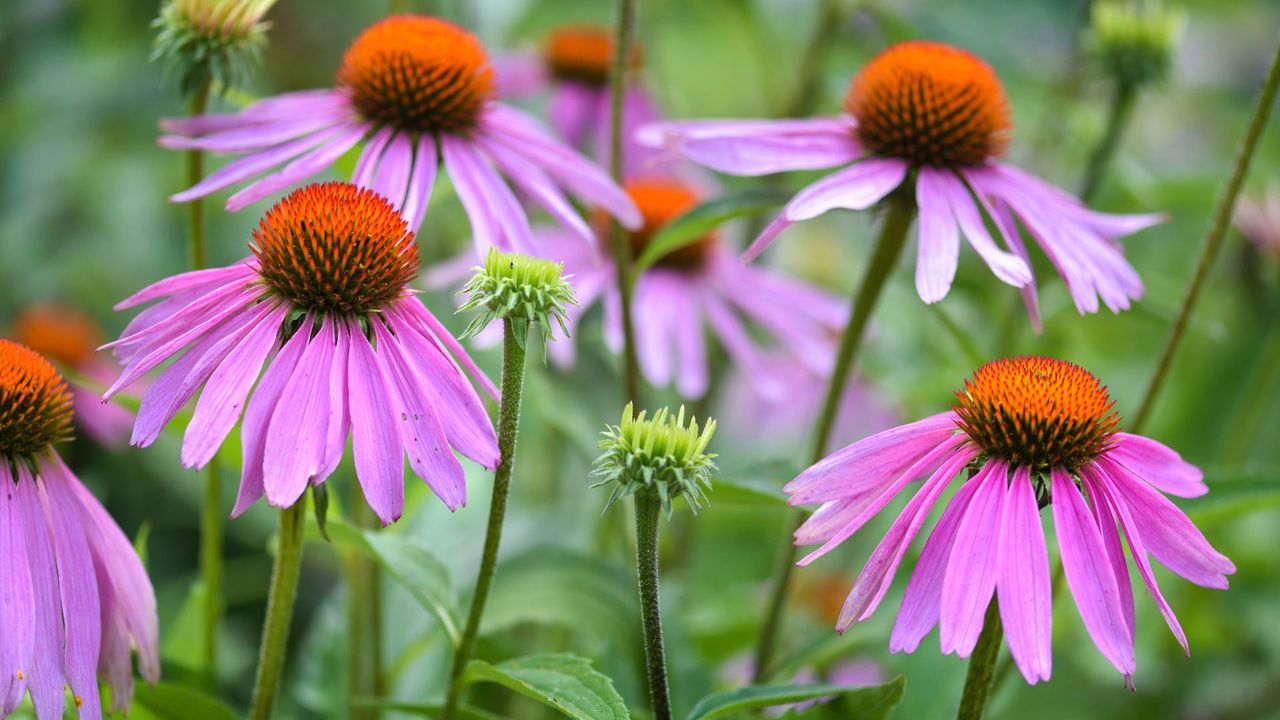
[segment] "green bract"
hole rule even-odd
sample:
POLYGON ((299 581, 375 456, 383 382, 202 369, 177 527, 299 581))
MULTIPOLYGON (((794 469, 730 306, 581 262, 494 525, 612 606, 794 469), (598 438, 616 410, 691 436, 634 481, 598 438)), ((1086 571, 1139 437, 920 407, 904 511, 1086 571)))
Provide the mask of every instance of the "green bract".
POLYGON ((258 60, 269 24, 260 20, 277 0, 167 0, 152 24, 157 30, 151 60, 165 62, 166 70, 178 74, 182 95, 187 96, 206 86, 216 84, 224 93, 234 88, 258 60))
POLYGON ((616 501, 640 492, 656 493, 669 516, 674 498, 683 494, 694 512, 707 502, 704 490, 711 488, 710 475, 716 470, 715 455, 705 452, 716 428, 716 422, 710 419, 700 431, 697 420, 691 417, 686 425, 683 405, 674 417, 663 407, 647 419, 645 410, 634 416, 632 404, 628 404, 622 414, 620 424, 606 429, 598 446, 605 451, 596 461, 592 475, 601 479, 594 487, 612 483, 617 484, 606 505, 606 509, 616 501))
POLYGON ((482 266, 475 268, 476 273, 462 291, 469 296, 466 302, 459 308, 459 312, 479 308, 483 309, 463 333, 463 337, 473 336, 495 319, 510 319, 515 327, 515 336, 522 347, 528 326, 532 323, 541 324, 548 338, 552 336, 551 323, 553 319, 565 336, 569 334, 566 322, 566 306, 576 305, 573 287, 563 275, 563 263, 498 251, 491 247, 482 266))
POLYGON ((1168 8, 1157 2, 1136 3, 1106 0, 1094 5, 1087 43, 1091 56, 1105 74, 1121 85, 1136 88, 1160 84, 1167 80, 1172 68, 1175 50, 1185 24, 1185 15, 1181 10, 1168 8))

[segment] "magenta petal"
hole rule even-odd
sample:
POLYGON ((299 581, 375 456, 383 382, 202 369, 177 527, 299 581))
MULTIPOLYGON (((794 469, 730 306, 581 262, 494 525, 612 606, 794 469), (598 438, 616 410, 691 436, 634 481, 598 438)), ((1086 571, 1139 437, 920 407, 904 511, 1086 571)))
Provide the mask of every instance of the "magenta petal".
POLYGON ((329 396, 331 367, 334 360, 335 347, 333 321, 326 318, 315 336, 311 338, 286 384, 267 431, 263 457, 263 484, 269 505, 282 508, 292 506, 306 489, 308 484, 320 471, 330 412, 329 396))
POLYGON ((417 298, 406 298, 396 302, 397 309, 416 323, 425 336, 430 338, 453 358, 455 362, 465 367, 472 380, 492 398, 497 399, 499 395, 496 385, 478 366, 462 346, 427 308, 417 298))
POLYGON ((23 468, 19 468, 17 491, 18 509, 23 518, 26 531, 26 546, 29 557, 35 611, 34 646, 31 665, 27 679, 27 687, 40 720, 62 718, 65 702, 64 656, 66 644, 63 621, 62 603, 59 594, 57 568, 54 556, 54 543, 47 516, 37 492, 35 479, 23 468))
POLYGON ((341 134, 290 162, 280 170, 253 183, 231 196, 226 203, 226 209, 233 212, 237 211, 326 169, 360 141, 367 133, 370 127, 368 123, 348 125, 341 134))
POLYGON ((508 177, 525 193, 542 207, 562 226, 588 243, 596 243, 596 235, 577 211, 545 172, 532 163, 517 155, 505 152, 492 141, 480 136, 477 141, 487 152, 489 156, 508 177))
POLYGON ((355 328, 351 334, 351 348, 348 360, 348 400, 351 418, 353 451, 357 477, 367 501, 384 526, 398 520, 403 513, 405 492, 403 479, 404 455, 395 415, 396 405, 387 389, 387 383, 374 356, 374 350, 365 336, 355 328))
POLYGON ((1114 574, 1107 559, 1107 551, 1101 534, 1072 479, 1064 469, 1054 468, 1052 472, 1052 508, 1065 575, 1084 625, 1103 656, 1124 675, 1132 675, 1135 667, 1133 644, 1125 621, 1122 603, 1114 574))
POLYGON ((414 149, 409 134, 401 132, 393 135, 382 154, 379 162, 373 172, 371 187, 373 191, 385 198, 398 209, 403 206, 414 157, 414 149))
POLYGON ((373 179, 385 149, 395 131, 390 126, 384 126, 373 133, 365 143, 352 174, 352 184, 362 187, 373 189, 373 179))
POLYGON ((948 560, 943 583, 940 611, 940 631, 941 649, 944 654, 954 653, 963 658, 971 653, 983 628, 985 612, 994 592, 998 575, 998 553, 1001 543, 1000 528, 1008 480, 1008 464, 999 460, 988 460, 977 474, 967 482, 978 486, 960 523, 954 543, 956 549, 948 560))
POLYGON ((999 534, 999 577, 997 583, 1000 615, 1012 657, 1026 681, 1031 684, 1050 679, 1052 666, 1052 595, 1047 548, 1034 489, 1028 467, 1015 467, 1013 478, 1008 487, 1003 518, 999 534))
POLYGON ((528 251, 532 246, 532 239, 527 217, 506 183, 472 147, 468 140, 452 136, 441 137, 444 161, 459 197, 471 222, 477 249, 483 251, 493 245, 504 251, 528 251))
POLYGON ((236 517, 249 508, 264 493, 264 457, 269 427, 285 388, 292 377, 302 355, 308 345, 308 340, 313 327, 313 319, 308 315, 301 325, 272 361, 263 375, 245 410, 241 431, 242 453, 242 476, 236 504, 232 512, 232 517, 236 517))
POLYGON ((1123 618, 1129 633, 1129 642, 1133 643, 1136 638, 1136 614, 1132 587, 1127 563, 1117 528, 1117 519, 1105 499, 1099 496, 1097 485, 1082 475, 1082 481, 1091 500, 1090 510, 1101 535, 1108 560, 1114 574, 1123 612, 1123 618))
POLYGON ((1182 497, 1197 497, 1207 493, 1208 489, 1204 482, 1203 472, 1193 465, 1184 461, 1178 453, 1158 442, 1145 437, 1121 432, 1114 436, 1114 444, 1107 452, 1108 458, 1157 489, 1165 493, 1182 497))
POLYGON ((17 679, 18 672, 27 677, 31 674, 36 611, 23 517, 14 481, 9 472, 7 462, 0 462, 0 578, 0 617, 4 617, 4 632, 0 632, 0 697, 0 713, 7 715, 25 691, 26 679, 17 679))
POLYGON ((978 485, 974 482, 965 482, 951 499, 925 544, 906 589, 890 640, 890 652, 914 652, 921 641, 939 621, 943 584, 957 531, 978 485))
POLYGON ((921 167, 916 188, 916 197, 919 214, 919 241, 915 280, 918 295, 926 303, 936 303, 945 297, 949 291, 957 269, 959 249, 959 233, 946 190, 946 178, 948 171, 921 167))
POLYGON ((413 167, 401 212, 411 231, 417 233, 425 216, 434 184, 438 163, 438 159, 434 139, 429 137, 418 138, 415 153, 413 167))
MULTIPOLYGON (((336 340, 329 374, 327 431, 323 442, 319 470, 311 479, 312 484, 318 484, 328 478, 337 468, 344 454, 351 427, 348 399, 347 359, 350 353, 351 331, 343 320, 334 320, 336 340)), ((357 333, 362 333, 357 324, 357 333)))

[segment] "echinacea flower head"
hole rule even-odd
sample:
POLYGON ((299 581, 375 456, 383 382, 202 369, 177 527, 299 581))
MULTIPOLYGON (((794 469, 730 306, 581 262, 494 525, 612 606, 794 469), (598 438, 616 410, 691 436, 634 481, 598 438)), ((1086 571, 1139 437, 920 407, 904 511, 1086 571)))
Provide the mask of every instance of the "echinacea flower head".
POLYGON ((674 416, 665 406, 649 417, 646 410, 636 415, 628 402, 618 425, 607 427, 598 445, 604 452, 597 458, 592 475, 601 479, 593 487, 611 484, 615 486, 605 508, 615 502, 638 493, 651 493, 660 499, 663 510, 670 516, 674 499, 683 496, 694 513, 706 503, 706 491, 711 489, 711 474, 716 471, 715 454, 706 452, 716 428, 716 420, 708 420, 701 429, 695 417, 686 418, 683 405, 674 416))
POLYGON ((1177 46, 1186 24, 1185 14, 1179 8, 1167 7, 1157 0, 1137 2, 1106 0, 1093 4, 1086 44, 1092 59, 1104 75, 1122 87, 1136 90, 1165 83, 1172 71, 1177 46))
POLYGON ((0 634, 0 717, 8 716, 28 692, 40 718, 62 718, 68 686, 80 718, 102 718, 97 676, 101 670, 111 686, 114 710, 126 711, 133 693, 132 650, 138 650, 140 674, 152 684, 159 678, 158 622, 153 588, 132 545, 101 505, 59 458, 52 445, 69 438, 73 412, 71 395, 65 382, 48 360, 24 345, 0 338, 0 579, 0 608, 4 630, 0 634))
MULTIPOLYGON (((119 372, 119 368, 108 359, 97 355, 94 350, 102 343, 102 331, 91 317, 77 307, 60 303, 42 302, 25 307, 14 319, 8 332, 11 338, 43 355, 65 370, 69 370, 84 381, 106 387, 119 372)), ((123 445, 127 439, 132 422, 132 414, 115 403, 102 403, 94 389, 73 378, 67 382, 73 399, 76 421, 95 441, 107 446, 123 445)))
POLYGON ((269 209, 253 233, 252 256, 232 266, 182 274, 156 283, 116 306, 119 310, 151 302, 111 346, 125 367, 107 397, 175 357, 144 394, 131 442, 145 447, 204 385, 183 439, 182 460, 186 467, 202 467, 211 459, 244 412, 241 430, 243 473, 234 517, 265 494, 271 506, 290 507, 310 485, 320 484, 336 469, 351 435, 356 473, 367 501, 385 525, 399 518, 404 508, 403 458, 451 510, 465 504, 464 473, 454 450, 489 469, 499 461, 494 431, 482 402, 459 364, 492 396, 497 392, 451 335, 407 287, 419 268, 414 235, 386 199, 348 183, 303 186, 269 209))
POLYGON ((250 67, 258 61, 270 23, 262 19, 277 0, 166 0, 152 26, 158 30, 151 60, 165 63, 180 76, 181 92, 188 96, 201 88, 216 83, 223 92, 234 87, 245 78, 250 67))
POLYGON ((1123 432, 1107 389, 1094 375, 1071 363, 1039 356, 998 360, 980 368, 958 393, 954 410, 873 435, 830 455, 785 486, 792 504, 821 504, 795 535, 797 544, 822 544, 800 562, 807 565, 857 533, 913 481, 926 477, 873 552, 839 611, 838 631, 870 617, 884 597, 908 548, 949 486, 958 485, 926 541, 905 592, 890 641, 891 651, 913 652, 934 626, 939 626, 941 651, 967 657, 975 647, 989 602, 998 597, 999 614, 1013 659, 1029 684, 1050 678, 1052 603, 1048 555, 1040 510, 1049 506, 1066 581, 1086 629, 1103 656, 1129 680, 1134 671, 1134 599, 1124 547, 1176 639, 1186 650, 1187 639, 1157 584, 1150 557, 1196 585, 1223 589, 1235 568, 1164 494, 1191 497, 1207 492, 1202 473, 1159 442, 1123 432))
POLYGON ((554 219, 586 240, 592 232, 565 195, 565 190, 589 205, 601 207, 630 227, 640 222, 635 207, 603 170, 572 149, 551 138, 533 118, 496 100, 497 80, 485 48, 474 35, 440 18, 403 14, 383 19, 358 35, 344 54, 333 89, 296 92, 264 99, 233 115, 210 115, 162 121, 161 146, 242 155, 171 200, 188 201, 246 181, 251 182, 228 199, 227 209, 238 210, 324 171, 349 150, 364 143, 351 181, 388 199, 415 233, 423 221, 440 162, 444 167, 471 222, 475 242, 481 252, 493 245, 505 251, 531 252, 533 240, 526 215, 511 186, 544 208, 554 219))
POLYGON ((1096 312, 1099 298, 1113 311, 1125 310, 1144 290, 1141 282, 1114 239, 1160 222, 1160 215, 1117 216, 1094 212, 1061 190, 1001 160, 1011 138, 1012 118, 1003 88, 993 69, 973 54, 941 43, 913 40, 892 46, 868 62, 852 81, 840 117, 768 121, 715 120, 658 122, 639 129, 638 141, 651 147, 673 150, 712 169, 739 176, 848 166, 806 187, 792 199, 746 251, 745 259, 753 259, 793 224, 837 209, 868 210, 896 191, 913 199, 919 215, 916 291, 927 304, 946 296, 955 276, 961 235, 1001 281, 1022 289, 1034 325, 1039 326, 1034 279, 1019 223, 1042 249, 1064 280, 1080 313, 1096 312), (988 229, 988 219, 1003 243, 1002 248, 988 229))
POLYGON ((464 337, 476 334, 497 318, 511 319, 515 330, 516 341, 522 346, 530 323, 540 325, 549 339, 553 336, 553 321, 567 337, 568 333, 566 308, 576 304, 572 286, 563 275, 563 264, 549 260, 501 252, 491 247, 482 266, 475 268, 475 274, 463 291, 469 297, 458 312, 481 308, 485 309, 463 333, 464 337))

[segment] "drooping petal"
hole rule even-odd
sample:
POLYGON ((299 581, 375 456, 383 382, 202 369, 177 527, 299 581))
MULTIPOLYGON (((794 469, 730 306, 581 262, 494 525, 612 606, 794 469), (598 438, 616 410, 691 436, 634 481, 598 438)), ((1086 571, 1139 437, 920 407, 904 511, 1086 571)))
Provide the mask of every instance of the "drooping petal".
POLYGON ((26 540, 35 611, 34 644, 31 669, 25 681, 39 720, 56 720, 63 717, 66 678, 64 664, 66 642, 52 532, 36 488, 36 481, 24 467, 19 467, 16 498, 26 531, 26 540))
POLYGON ((527 217, 506 183, 472 147, 467 140, 445 135, 441 140, 444 161, 459 197, 470 219, 477 248, 481 252, 491 246, 507 251, 531 252, 532 239, 527 217))
POLYGON ((588 243, 596 243, 596 234, 545 172, 532 163, 517 155, 505 152, 490 139, 482 137, 476 140, 498 167, 525 193, 542 207, 563 227, 588 243))
MULTIPOLYGON (((774 397, 782 392, 783 386, 775 377, 763 354, 733 312, 716 292, 700 292, 702 310, 706 313, 709 325, 728 355, 733 359, 734 363, 752 376, 758 390, 766 396, 774 397)), ((616 338, 606 334, 606 340, 615 352, 621 344, 621 320, 616 291, 606 295, 606 331, 616 329, 616 338)))
POLYGON ((675 282, 668 282, 667 274, 660 270, 653 270, 644 274, 636 281, 633 311, 636 334, 636 350, 640 366, 647 380, 655 387, 666 387, 671 380, 675 354, 674 315, 683 311, 683 307, 689 305, 689 293, 675 282))
POLYGON ((374 356, 374 349, 358 327, 351 332, 351 348, 348 360, 348 400, 351 417, 353 453, 357 477, 367 501, 384 526, 398 520, 402 516, 404 505, 404 485, 403 478, 404 456, 396 416, 396 404, 387 390, 387 383, 374 356))
POLYGON ((885 158, 871 158, 857 163, 817 181, 800 191, 787 205, 784 212, 789 220, 797 222, 817 217, 833 209, 865 210, 878 202, 901 184, 908 170, 908 165, 900 160, 885 158))
POLYGON ((278 171, 251 184, 231 196, 225 206, 228 211, 234 212, 314 175, 329 167, 363 138, 372 126, 368 123, 349 124, 341 134, 293 160, 278 171))
POLYGON ((1132 675, 1135 667, 1133 643, 1125 621, 1122 603, 1101 534, 1072 479, 1063 468, 1054 468, 1051 474, 1052 510, 1066 579, 1085 627, 1102 655, 1124 675, 1132 675))
POLYGON ((1081 480, 1090 499, 1089 507, 1102 538, 1108 561, 1114 574, 1123 612, 1123 618, 1129 633, 1129 642, 1133 643, 1136 638, 1136 613, 1132 587, 1127 563, 1117 527, 1117 519, 1104 498, 1097 496, 1095 484, 1091 483, 1082 473, 1081 480))
POLYGON ((498 399, 499 394, 497 388, 492 381, 478 366, 458 341, 422 303, 415 298, 410 297, 395 301, 396 308, 407 318, 415 322, 425 337, 429 338, 458 365, 465 367, 472 380, 494 399, 498 399))
POLYGON ((287 143, 241 157, 223 166, 191 187, 169 197, 169 202, 180 203, 197 199, 245 180, 295 158, 303 153, 332 140, 341 132, 341 127, 330 130, 315 133, 287 143))
POLYGON ((27 548, 25 524, 15 485, 15 478, 10 475, 7 462, 0 462, 0 579, 0 615, 3 619, 4 632, 0 632, 0 710, 7 715, 25 691, 28 678, 32 671, 32 656, 35 645, 35 602, 27 548))
POLYGON ((410 230, 416 233, 420 228, 426 213, 433 188, 438 165, 438 159, 434 139, 427 137, 420 137, 416 145, 413 167, 401 212, 410 230))
POLYGON ((330 374, 335 352, 335 338, 332 320, 326 318, 317 333, 310 340, 284 388, 283 401, 278 404, 266 433, 266 442, 263 455, 263 482, 268 503, 274 507, 290 507, 295 503, 321 468, 330 417, 330 374))
POLYGON ((969 190, 956 175, 948 171, 931 171, 939 182, 939 188, 947 197, 954 217, 968 242, 998 278, 1005 283, 1021 288, 1033 280, 1030 266, 1016 255, 1000 249, 991 238, 969 190))
POLYGON ((336 470, 344 454, 351 427, 348 399, 348 389, 347 358, 350 352, 351 334, 346 323, 336 318, 334 324, 335 344, 328 379, 328 416, 318 472, 310 479, 313 485, 321 483, 336 470))
POLYGON ((1208 492, 1203 473, 1199 468, 1184 461, 1178 453, 1157 441, 1142 436, 1119 432, 1113 438, 1114 444, 1107 452, 1107 458, 1127 469, 1134 475, 1164 493, 1181 497, 1198 497, 1208 492))
POLYGON ((706 120, 657 122, 640 127, 633 136, 639 144, 653 148, 675 148, 694 161, 724 173, 738 175, 762 175, 788 171, 825 169, 855 161, 864 151, 856 139, 853 121, 848 116, 799 120, 706 120))
POLYGON ((408 133, 401 132, 394 135, 389 141, 371 178, 371 189, 385 198, 398 209, 403 206, 412 166, 414 153, 412 142, 408 133))
POLYGON ((352 184, 362 187, 373 189, 373 179, 384 152, 395 130, 389 126, 384 126, 373 133, 366 142, 355 167, 351 180, 352 184))
POLYGON ((945 187, 945 171, 922 167, 917 180, 916 198, 919 215, 919 232, 918 253, 915 278, 918 296, 926 303, 936 303, 946 296, 954 279, 958 263, 959 243, 959 231, 945 187))
POLYGON ((1000 614, 1012 658, 1029 685, 1050 678, 1052 667, 1052 593, 1045 537, 1029 469, 1024 466, 1018 466, 1008 487, 1003 518, 1000 530, 999 574, 997 585, 1000 614))
MULTIPOLYGON (((675 314, 672 320, 674 327, 673 332, 676 355, 676 383, 677 391, 686 398, 699 398, 706 394, 709 383, 705 334, 701 312, 697 304, 692 303, 675 314)), ((568 343, 568 337, 562 340, 568 343)))
POLYGON ((954 653, 963 658, 971 653, 983 628, 985 614, 995 589, 998 576, 998 555, 1001 543, 1000 529, 1008 483, 1008 465, 1002 461, 990 459, 968 483, 977 485, 968 508, 960 522, 943 582, 940 612, 940 631, 941 649, 944 654, 954 653))

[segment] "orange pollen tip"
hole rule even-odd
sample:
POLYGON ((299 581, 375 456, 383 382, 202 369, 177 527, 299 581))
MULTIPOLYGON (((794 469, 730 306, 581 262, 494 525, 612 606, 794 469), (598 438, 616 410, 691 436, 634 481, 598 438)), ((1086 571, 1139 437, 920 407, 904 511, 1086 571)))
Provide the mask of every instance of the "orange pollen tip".
MULTIPOLYGON (((688 187, 676 181, 667 179, 643 179, 624 182, 624 189, 640 211, 644 222, 639 230, 628 233, 633 252, 637 257, 659 233, 663 229, 674 220, 696 206, 700 200, 700 196, 688 187)), ((657 261, 656 266, 692 271, 701 268, 715 242, 715 235, 710 233, 690 243, 669 253, 657 261)))
POLYGON ((0 458, 11 460, 32 457, 53 443, 70 438, 73 412, 71 395, 66 384, 55 368, 46 358, 25 346, 9 340, 0 339, 0 458))
POLYGON ((25 679, 25 675, 22 670, 18 670, 17 672, 16 670, 16 677, 17 679, 21 680, 25 679))
POLYGON ((450 23, 433 17, 402 15, 389 17, 369 27, 355 39, 344 54, 337 76, 337 84, 351 91, 353 104, 367 119, 410 132, 460 132, 474 127, 486 102, 495 95, 496 77, 484 47, 474 35, 450 23))
POLYGON ((858 121, 857 136, 871 153, 931 166, 978 165, 1006 151, 1013 122, 1004 89, 991 66, 967 51, 936 42, 910 41, 894 45, 871 60, 852 81, 843 108, 858 121))
POLYGON ((87 314, 75 307, 53 303, 39 303, 28 307, 18 314, 10 330, 11 337, 18 342, 66 366, 77 367, 90 358, 102 343, 102 337, 99 327, 87 314))
POLYGON ((417 276, 418 256, 413 234, 388 200, 373 192, 344 182, 307 185, 286 196, 266 213, 253 233, 251 247, 259 263, 259 274, 271 290, 303 310, 347 316, 359 316, 382 309, 405 292, 405 286, 417 276))
POLYGON ((955 407, 961 429, 989 456, 1037 471, 1058 467, 1074 470, 1105 451, 1117 429, 1119 418, 1107 389, 1096 377, 1079 366, 1060 360, 1042 357, 1016 357, 992 362, 978 369, 962 390, 955 393, 957 400, 955 407))
MULTIPOLYGON (((612 30, 606 27, 589 25, 568 25, 558 29, 549 36, 544 51, 545 61, 553 76, 562 80, 573 80, 601 86, 605 84, 610 73, 615 50, 612 30)), ((638 45, 632 45, 625 64, 630 70, 638 67, 642 60, 642 51, 638 45)))

